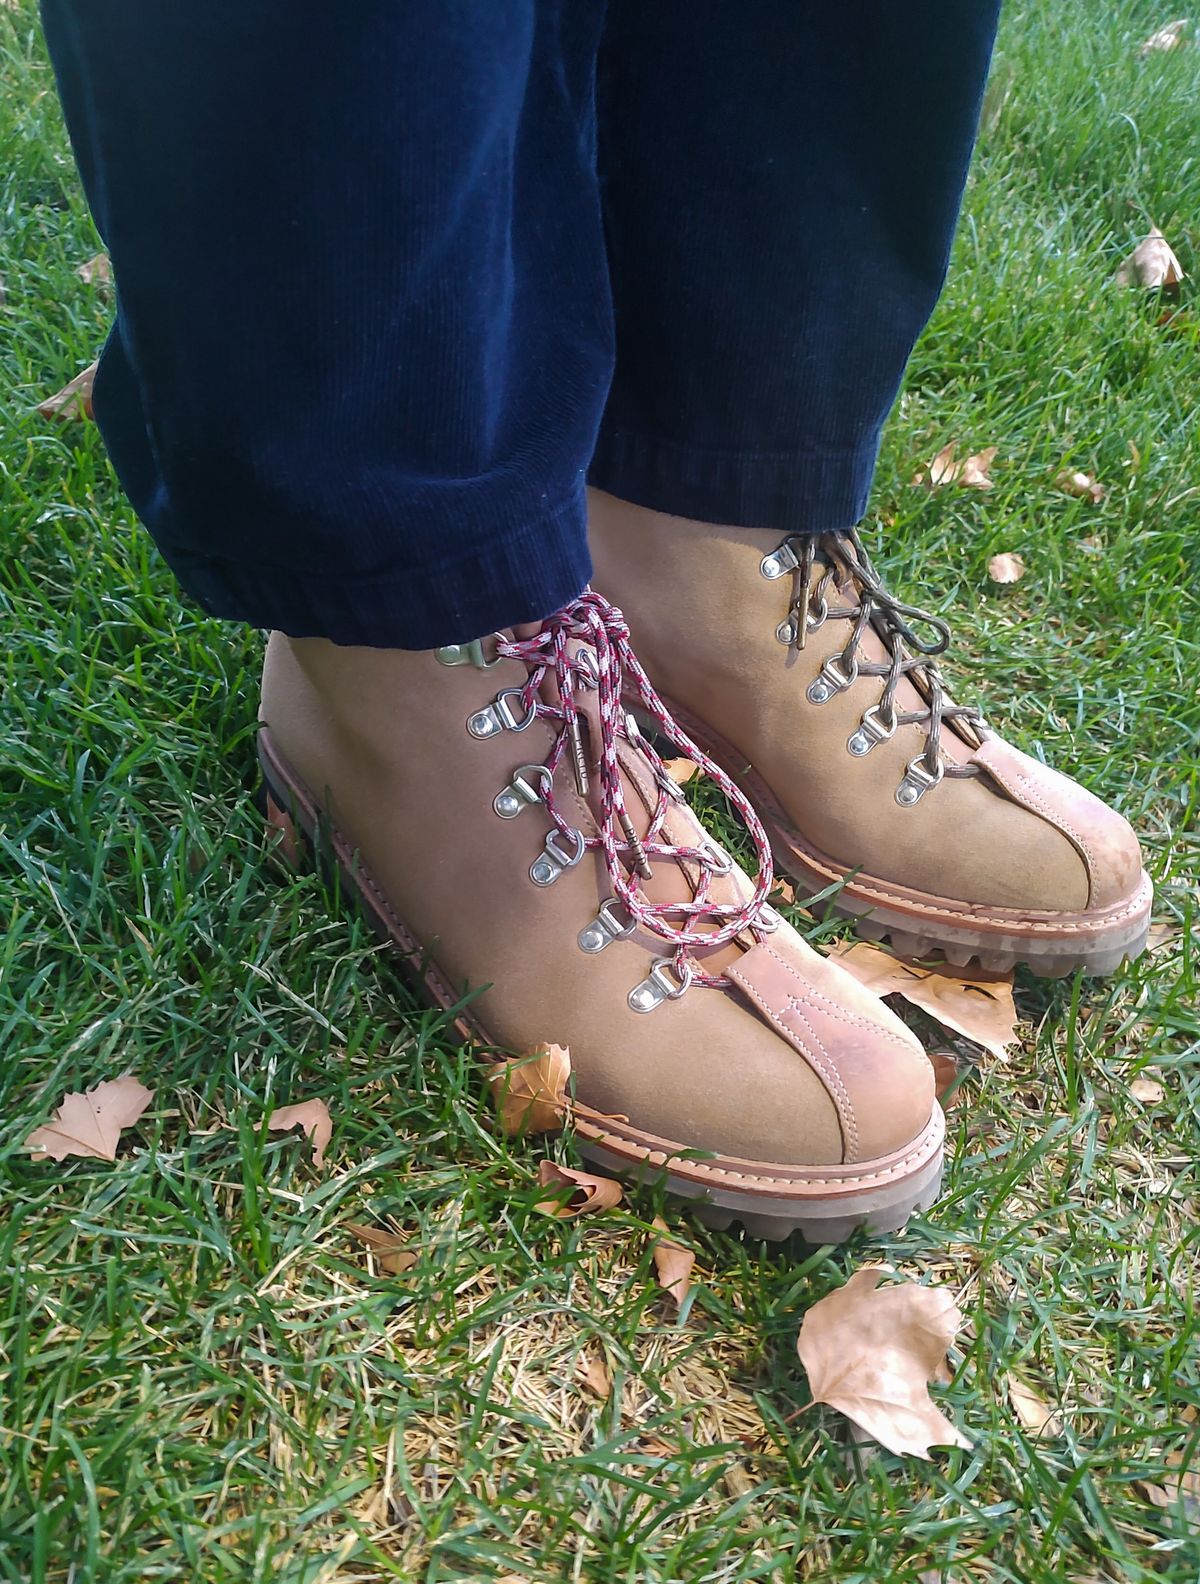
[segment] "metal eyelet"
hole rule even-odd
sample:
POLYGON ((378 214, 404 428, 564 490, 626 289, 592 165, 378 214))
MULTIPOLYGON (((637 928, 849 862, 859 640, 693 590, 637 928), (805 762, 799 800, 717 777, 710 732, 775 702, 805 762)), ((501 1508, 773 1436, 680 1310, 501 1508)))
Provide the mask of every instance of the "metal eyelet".
POLYGON ((757 916, 753 922, 765 933, 771 934, 778 930, 782 922, 781 916, 770 904, 762 903, 757 916))
MULTIPOLYGON (((806 621, 806 630, 810 635, 824 625, 829 615, 828 600, 822 595, 814 608, 810 608, 806 621)), ((777 627, 775 635, 778 641, 788 647, 795 644, 799 635, 798 625, 795 610, 777 627)))
POLYGON ((653 1011, 665 1001, 680 999, 693 982, 693 971, 691 965, 685 961, 682 977, 676 976, 674 980, 670 976, 676 974, 672 958, 661 957, 654 960, 648 976, 630 991, 627 999, 629 1007, 635 1012, 646 1013, 653 1011))
POLYGON ((848 667, 841 666, 841 656, 834 655, 828 658, 824 663, 818 676, 809 686, 806 695, 810 702, 820 705, 852 685, 857 679, 859 672, 857 661, 852 661, 848 667))
POLYGON ((636 925, 631 918, 623 922, 617 910, 620 905, 615 899, 609 898, 600 906, 597 916, 582 929, 577 938, 579 948, 589 954, 599 953, 614 941, 633 935, 636 925))
POLYGON ((496 814, 505 820, 515 818, 526 808, 543 800, 553 781, 552 773, 544 763, 522 765, 514 773, 511 783, 496 795, 492 805, 496 814))
POLYGON ((579 676, 581 685, 588 689, 596 689, 599 685, 600 668, 596 652, 588 647, 583 647, 576 652, 572 660, 573 667, 579 676))
MULTIPOLYGON (((485 658, 483 647, 485 640, 477 639, 464 644, 459 644, 440 647, 434 651, 436 660, 443 665, 452 666, 471 665, 483 670, 490 669, 499 664, 502 657, 496 654, 490 660, 485 658)), ((490 636, 498 641, 502 638, 498 632, 490 636)))
POLYGON ((876 705, 864 712, 859 726, 847 741, 848 751, 853 755, 859 757, 865 756, 875 746, 890 739, 896 732, 898 723, 893 709, 891 721, 885 724, 880 709, 880 705, 876 705))
POLYGON ((760 563, 760 575, 769 580, 776 580, 799 568, 801 559, 786 539, 777 549, 763 557, 760 563))
POLYGON ((562 873, 578 864, 586 851, 586 844, 580 831, 569 827, 565 833, 554 828, 545 837, 544 851, 534 861, 529 870, 530 879, 536 886, 545 887, 554 883, 562 873), (568 840, 574 846, 573 852, 564 845, 568 840))
POLYGON ((502 690, 493 703, 471 715, 466 724, 468 732, 478 739, 486 739, 494 736, 505 730, 524 731, 536 717, 537 713, 536 704, 529 703, 523 717, 517 717, 509 703, 510 698, 522 699, 524 689, 513 687, 502 690))
POLYGON ((729 855, 712 843, 708 841, 700 851, 710 856, 705 866, 714 877, 721 877, 729 874, 733 868, 733 860, 729 855))
POLYGON ((897 803, 906 808, 914 806, 926 791, 940 783, 944 775, 944 764, 938 759, 936 774, 929 770, 922 757, 918 756, 908 763, 905 775, 898 787, 895 796, 897 803))

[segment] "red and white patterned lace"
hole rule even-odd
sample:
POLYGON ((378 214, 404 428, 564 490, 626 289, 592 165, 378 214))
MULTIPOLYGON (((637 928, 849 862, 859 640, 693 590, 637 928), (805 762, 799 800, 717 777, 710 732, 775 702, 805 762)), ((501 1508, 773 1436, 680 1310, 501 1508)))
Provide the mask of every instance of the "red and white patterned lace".
POLYGON ((774 927, 761 916, 773 881, 772 853, 765 830, 744 793, 689 737, 666 710, 631 647, 628 627, 620 609, 589 588, 547 620, 533 637, 499 638, 496 655, 522 661, 530 670, 521 694, 525 710, 560 727, 546 765, 552 778, 583 730, 576 695, 580 687, 596 686, 601 741, 598 752, 600 813, 595 834, 578 833, 557 809, 552 779, 544 795, 545 806, 560 833, 589 850, 601 849, 612 890, 632 921, 674 948, 672 966, 680 983, 726 984, 724 977, 705 973, 697 964, 692 950, 716 948, 748 930, 759 940, 774 927), (749 831, 758 859, 757 882, 750 898, 724 903, 710 896, 714 877, 728 872, 728 860, 712 846, 676 846, 667 837, 663 824, 677 793, 658 753, 626 712, 625 700, 635 699, 653 719, 659 733, 718 786, 749 831), (636 747, 652 766, 659 799, 646 832, 638 838, 628 812, 618 758, 619 740, 636 747), (694 896, 683 901, 649 901, 635 877, 655 861, 694 865, 700 874, 694 896), (543 682, 551 672, 557 685, 557 703, 544 698, 543 682), (574 642, 587 647, 571 653, 574 642))

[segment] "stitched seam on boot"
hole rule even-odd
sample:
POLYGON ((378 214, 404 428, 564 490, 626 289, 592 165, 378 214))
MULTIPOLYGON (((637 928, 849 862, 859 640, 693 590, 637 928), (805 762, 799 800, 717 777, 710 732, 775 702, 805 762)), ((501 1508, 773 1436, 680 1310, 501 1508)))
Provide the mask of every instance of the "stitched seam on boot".
POLYGON ((869 1033, 885 1038, 911 1058, 913 1054, 910 1044, 893 1030, 868 1018, 863 1014, 849 1010, 825 995, 807 982, 793 965, 786 960, 771 944, 765 942, 765 951, 801 988, 803 1000, 820 1004, 832 1018, 869 1033))
MULTIPOLYGON (((824 1081, 838 1114, 848 1164, 856 1163, 859 1153, 859 1142, 856 1119, 850 1097, 840 1074, 828 1058, 828 1054, 809 1024, 809 1031, 819 1050, 819 1055, 801 1044, 802 1031, 789 1025, 784 1016, 774 1010, 756 987, 735 974, 736 981, 751 998, 771 1023, 824 1081)), ((788 997, 788 1008, 801 1009, 794 997, 788 997)))
MULTIPOLYGON (((1096 875, 1099 867, 1096 855, 1091 845, 1062 813, 1056 810, 1047 801, 1027 772, 1018 767, 1006 767, 1003 774, 1010 774, 1027 800, 1053 827, 1058 829, 1070 839, 1083 856, 1088 875, 1089 895, 1089 905, 1094 895, 1096 875)), ((993 766, 985 762, 985 770, 1004 786, 1004 778, 993 766)))

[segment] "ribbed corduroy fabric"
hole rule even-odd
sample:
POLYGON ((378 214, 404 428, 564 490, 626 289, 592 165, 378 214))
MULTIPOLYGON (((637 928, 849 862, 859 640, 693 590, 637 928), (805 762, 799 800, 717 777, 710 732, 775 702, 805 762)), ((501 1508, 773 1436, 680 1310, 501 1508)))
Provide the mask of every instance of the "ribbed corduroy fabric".
POLYGON ((360 0, 344 8, 312 0, 42 0, 46 32, 84 185, 114 263, 120 305, 95 388, 96 413, 121 482, 186 590, 214 614, 344 643, 424 648, 549 614, 588 580, 584 478, 630 501, 701 520, 803 531, 845 526, 863 513, 883 420, 942 283, 995 27, 996 0, 846 0, 360 0))

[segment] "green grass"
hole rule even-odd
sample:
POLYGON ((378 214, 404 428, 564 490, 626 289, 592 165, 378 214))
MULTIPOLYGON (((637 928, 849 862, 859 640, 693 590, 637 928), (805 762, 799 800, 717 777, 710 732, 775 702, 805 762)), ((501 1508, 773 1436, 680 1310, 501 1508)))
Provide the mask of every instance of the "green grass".
POLYGON ((47 424, 31 408, 95 356, 112 302, 75 273, 97 246, 73 173, 29 0, 0 9, 0 218, 6 286, 0 341, 3 731, 0 794, 3 1213, 0 1217, 0 1578, 73 1584, 189 1579, 287 1584, 374 1579, 589 1581, 1189 1580, 1200 1571, 1196 1508, 1154 1508, 1139 1489, 1179 1453, 1200 1463, 1200 1380, 1195 1313, 1200 1020, 1196 945, 1200 504, 1200 323, 1190 280, 1167 323, 1158 299, 1111 286, 1113 268, 1153 220, 1200 277, 1200 46, 1139 60, 1135 45, 1169 16, 1144 0, 1013 0, 950 284, 891 424, 867 532, 896 587, 956 614, 959 694, 983 701, 994 724, 1118 802, 1143 832, 1163 917, 1185 925, 1177 945, 1104 983, 1018 984, 1026 1038, 1009 1065, 980 1065, 951 1116, 953 1158, 945 1200, 902 1237, 831 1250, 765 1246, 668 1217, 697 1247, 702 1280, 684 1325, 676 1323, 651 1283, 645 1224, 662 1205, 649 1194, 594 1225, 561 1226, 533 1211, 536 1147, 497 1140, 473 1065, 436 1015, 417 1008, 361 925, 337 915, 315 879, 271 881, 249 795, 258 638, 186 610, 118 493, 92 426, 47 424), (838 1415, 811 1407, 793 1344, 801 1313, 857 1264, 880 1258, 954 1289, 969 1317, 947 1406, 977 1444, 924 1465, 882 1454, 856 1468, 838 1415), (20 1145, 62 1094, 130 1068, 157 1093, 117 1164, 33 1165, 20 1145), (947 442, 1000 448, 992 493, 911 488, 913 469, 947 442), (391 1220, 413 1237, 421 1262, 402 1278, 372 1276, 342 1228, 345 1220, 391 1220), (325 1095, 337 1123, 323 1174, 297 1140, 264 1133, 273 1102, 325 1095), (1063 1407, 1064 1434, 1038 1443, 1019 1430, 1002 1383, 1013 1370, 1063 1407), (1066 464, 1097 472, 1110 491, 1098 507, 1055 492, 1052 476, 1066 464), (574 1380, 580 1350, 607 1357, 615 1392, 602 1404, 574 1380), (1029 574, 1007 592, 988 586, 985 563, 998 550, 1020 550, 1029 574), (1127 1081, 1150 1064, 1167 1094, 1150 1109, 1131 1099, 1127 1081))

